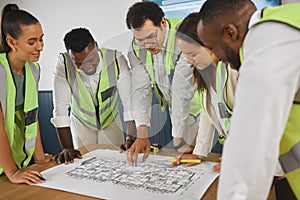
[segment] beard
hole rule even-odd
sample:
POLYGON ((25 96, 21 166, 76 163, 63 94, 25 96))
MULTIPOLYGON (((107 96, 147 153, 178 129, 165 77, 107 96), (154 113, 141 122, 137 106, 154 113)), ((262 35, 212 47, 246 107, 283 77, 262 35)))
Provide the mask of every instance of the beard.
POLYGON ((239 54, 235 53, 235 51, 225 43, 224 44, 223 42, 222 47, 226 56, 227 62, 229 62, 231 67, 237 70, 239 70, 239 69, 241 65, 239 54))
POLYGON ((147 48, 147 50, 151 52, 153 54, 158 54, 161 50, 162 49, 156 48, 147 48))
POLYGON ((94 65, 90 64, 91 65, 85 65, 85 66, 81 68, 84 72, 84 73, 88 75, 93 75, 96 71, 96 67, 98 66, 94 65))
POLYGON ((153 43, 149 46, 143 48, 145 48, 153 54, 158 54, 161 50, 161 45, 158 43, 153 43))

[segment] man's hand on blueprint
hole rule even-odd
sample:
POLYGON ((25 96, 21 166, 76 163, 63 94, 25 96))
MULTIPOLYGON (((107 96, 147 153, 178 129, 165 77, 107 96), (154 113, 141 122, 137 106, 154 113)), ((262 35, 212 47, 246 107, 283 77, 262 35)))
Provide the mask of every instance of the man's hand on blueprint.
POLYGON ((81 153, 80 152, 80 151, 74 149, 70 149, 64 148, 61 152, 53 157, 53 162, 60 164, 63 163, 67 164, 72 163, 73 163, 75 158, 77 158, 81 159, 82 157, 81 153))
POLYGON ((151 150, 150 140, 147 138, 137 138, 133 144, 130 149, 128 149, 126 154, 127 156, 128 163, 133 166, 135 166, 137 165, 138 155, 140 153, 144 153, 144 155, 142 159, 142 161, 145 161, 148 157, 151 150))

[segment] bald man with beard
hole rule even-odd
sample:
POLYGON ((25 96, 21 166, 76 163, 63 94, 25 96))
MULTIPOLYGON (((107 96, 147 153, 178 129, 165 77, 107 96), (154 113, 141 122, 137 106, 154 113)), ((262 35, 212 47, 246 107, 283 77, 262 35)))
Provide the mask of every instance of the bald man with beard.
POLYGON ((202 17, 198 24, 197 30, 199 39, 223 61, 232 63, 239 70, 240 74, 236 92, 235 106, 231 123, 231 131, 224 147, 218 193, 218 199, 266 199, 271 185, 278 158, 296 198, 300 198, 300 118, 300 61, 299 57, 300 47, 300 3, 288 4, 271 8, 266 8, 262 11, 258 11, 253 3, 249 0, 207 0, 200 11, 202 17))

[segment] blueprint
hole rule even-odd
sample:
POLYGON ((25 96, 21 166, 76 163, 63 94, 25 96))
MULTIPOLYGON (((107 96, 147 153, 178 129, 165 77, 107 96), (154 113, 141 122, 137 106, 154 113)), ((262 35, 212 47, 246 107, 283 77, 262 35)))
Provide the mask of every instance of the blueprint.
POLYGON ((126 158, 126 154, 121 154, 117 151, 109 150, 95 150, 87 154, 81 159, 76 159, 73 164, 66 165, 62 164, 42 172, 46 180, 43 184, 38 184, 38 186, 67 191, 89 196, 106 199, 159 199, 195 199, 199 200, 209 186, 219 174, 212 172, 211 168, 216 163, 210 162, 202 162, 201 164, 191 167, 180 166, 172 168, 169 167, 170 162, 168 161, 171 157, 152 155, 144 162, 139 161, 136 167, 128 165, 126 158))

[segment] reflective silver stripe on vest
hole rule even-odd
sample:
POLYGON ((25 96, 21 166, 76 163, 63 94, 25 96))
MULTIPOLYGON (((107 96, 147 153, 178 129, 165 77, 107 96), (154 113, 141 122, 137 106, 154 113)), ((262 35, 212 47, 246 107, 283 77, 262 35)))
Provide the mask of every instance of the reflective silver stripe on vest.
POLYGON ((300 140, 298 143, 291 148, 291 150, 284 154, 279 157, 280 162, 284 172, 287 173, 297 169, 300 168, 300 140))
MULTIPOLYGON (((114 63, 114 53, 115 51, 107 49, 106 52, 106 62, 110 62, 111 63, 107 63, 107 70, 108 75, 109 85, 110 86, 108 90, 113 90, 106 95, 104 95, 105 90, 101 93, 102 101, 102 102, 106 99, 110 97, 114 97, 116 90, 117 81, 116 80, 116 73, 114 63)), ((104 111, 112 105, 110 104, 114 101, 111 100, 109 103, 102 108, 101 109, 99 112, 101 116, 101 113, 106 112, 104 111)))
POLYGON ((138 56, 141 61, 142 61, 145 66, 146 64, 146 60, 147 50, 144 48, 139 47, 139 56, 138 56))
POLYGON ((33 74, 36 84, 36 88, 38 89, 39 75, 39 68, 33 63, 29 62, 29 65, 31 69, 31 71, 33 74))
POLYGON ((114 63, 114 52, 116 51, 110 50, 107 49, 106 52, 106 62, 111 62, 108 65, 108 71, 109 85, 110 87, 118 85, 117 84, 116 79, 116 75, 114 63))
POLYGON ((64 53, 66 60, 67 58, 67 63, 68 63, 66 67, 68 67, 69 72, 70 76, 70 87, 73 94, 73 96, 75 99, 75 103, 76 103, 78 108, 79 108, 81 112, 91 116, 94 116, 95 114, 94 112, 90 112, 81 108, 80 104, 79 106, 80 99, 79 101, 79 96, 78 91, 79 93, 78 85, 76 77, 76 67, 74 66, 72 61, 68 53, 64 53))
POLYGON ((226 90, 224 89, 226 85, 227 80, 225 80, 225 79, 227 72, 227 68, 225 63, 222 63, 221 72, 221 80, 220 80, 222 84, 222 89, 220 93, 220 94, 222 101, 223 102, 218 102, 218 106, 220 114, 220 116, 222 119, 225 118, 229 118, 231 117, 231 113, 228 113, 230 112, 226 109, 229 109, 225 102, 226 102, 225 100, 224 93, 226 90))
POLYGON ((82 121, 76 114, 72 115, 77 119, 83 124, 87 124, 90 125, 90 126, 95 128, 96 129, 100 129, 100 127, 98 123, 97 123, 96 127, 95 124, 92 123, 87 121, 82 121))
MULTIPOLYGON (((175 39, 174 51, 172 57, 172 62, 175 67, 177 61, 180 57, 181 53, 179 53, 179 47, 177 43, 177 40, 175 39)), ((172 69, 174 70, 171 70, 169 75, 168 76, 171 83, 172 83, 174 75, 174 71, 176 70, 172 69)), ((178 28, 179 23, 177 26, 178 28)))
POLYGON ((179 58, 179 56, 182 54, 178 52, 179 50, 178 43, 177 45, 177 40, 175 40, 174 53, 173 51, 172 61, 174 65, 174 67, 176 63, 179 58))
POLYGON ((4 120, 4 125, 5 123, 6 111, 6 75, 7 77, 6 71, 3 65, 0 62, 0 102, 2 110, 2 112, 4 120))
POLYGON ((25 141, 25 149, 28 149, 35 146, 36 141, 36 137, 32 137, 34 138, 28 139, 25 141))

